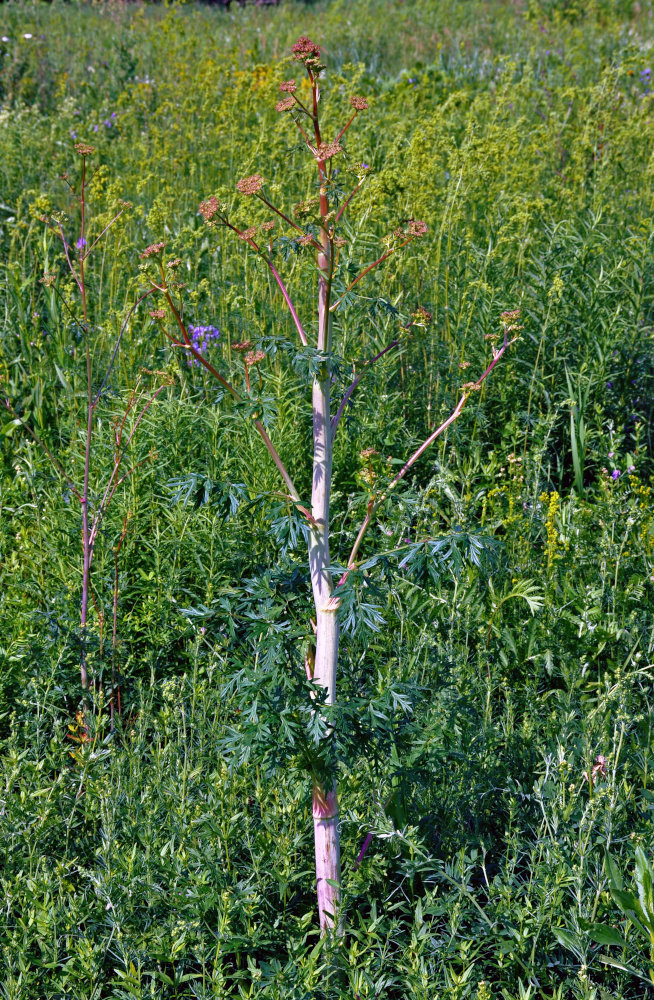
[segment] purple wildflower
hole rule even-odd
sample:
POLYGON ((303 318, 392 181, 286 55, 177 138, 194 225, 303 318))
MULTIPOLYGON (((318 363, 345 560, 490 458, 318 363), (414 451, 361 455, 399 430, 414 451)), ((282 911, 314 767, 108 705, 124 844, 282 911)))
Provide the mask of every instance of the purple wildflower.
POLYGON ((76 243, 76 248, 81 251, 83 249, 87 246, 87 242, 85 238, 81 237, 80 237, 76 243))
POLYGON ((620 470, 616 469, 612 471, 612 479, 615 481, 619 478, 620 474, 620 470))
MULTIPOLYGON (((189 326, 188 331, 191 337, 191 342, 194 349, 203 355, 207 353, 208 348, 211 341, 216 340, 221 336, 220 331, 215 327, 211 325, 207 326, 189 326)), ((188 360, 189 366, 195 365, 198 366, 202 363, 190 354, 188 360)))

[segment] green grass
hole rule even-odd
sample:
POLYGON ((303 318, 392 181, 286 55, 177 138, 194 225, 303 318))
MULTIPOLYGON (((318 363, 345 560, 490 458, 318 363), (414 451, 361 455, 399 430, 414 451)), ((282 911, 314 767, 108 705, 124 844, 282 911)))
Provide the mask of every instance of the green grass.
MULTIPOLYGON (((422 305, 434 319, 404 337, 401 355, 372 369, 338 433, 334 560, 345 560, 352 544, 351 517, 365 510, 365 447, 399 460, 451 411, 465 360, 479 371, 501 311, 521 306, 522 337, 439 445, 425 455, 384 526, 399 537, 444 539, 438 552, 379 561, 359 588, 342 648, 339 711, 332 720, 341 794, 346 935, 334 952, 319 943, 315 912, 309 777, 311 702, 302 679, 310 604, 302 539, 292 534, 274 470, 250 424, 220 397, 209 377, 167 348, 144 303, 128 326, 102 407, 92 485, 95 492, 112 461, 112 427, 140 370, 165 371, 173 380, 144 419, 130 457, 143 465, 120 487, 103 525, 93 568, 95 604, 87 639, 90 670, 99 681, 86 706, 90 741, 78 744, 81 559, 79 507, 42 451, 3 409, 0 485, 0 732, 2 740, 0 986, 4 998, 201 997, 339 998, 637 1000, 654 989, 601 956, 649 976, 654 966, 649 944, 611 895, 605 851, 632 887, 637 845, 654 849, 652 754, 654 527, 652 444, 654 381, 652 3, 370 1, 237 9, 2 4, 0 16, 0 197, 0 370, 3 393, 68 468, 80 475, 85 383, 83 332, 59 243, 39 219, 64 210, 72 241, 80 216, 61 174, 78 175, 73 135, 97 146, 90 202, 90 235, 98 235, 122 199, 132 205, 90 259, 89 306, 98 371, 141 284, 138 252, 159 239, 181 263, 186 319, 224 331, 210 356, 242 382, 232 342, 248 338, 267 349, 262 392, 277 400, 270 433, 304 496, 310 491, 308 376, 287 345, 294 335, 277 290, 242 243, 205 229, 198 202, 258 170, 285 208, 312 195, 310 172, 274 107, 280 81, 294 73, 281 59, 301 32, 325 46, 327 121, 336 126, 349 93, 364 94, 372 105, 347 144, 348 157, 371 164, 372 174, 352 208, 348 252, 353 267, 373 261, 379 238, 408 217, 426 219, 430 234, 363 282, 335 325, 336 352, 349 360, 370 358, 397 334, 398 320, 422 305), (114 548, 130 514, 119 563, 118 646, 111 647, 114 548), (112 732, 107 714, 112 655, 120 666, 122 714, 112 732), (598 944, 597 924, 618 929, 627 945, 598 944), (588 781, 596 756, 606 757, 606 775, 588 781), (373 839, 359 866, 354 861, 370 831, 373 839)), ((281 263, 302 315, 311 316, 315 278, 294 254, 281 263)), ((243 199, 233 209, 243 225, 267 218, 243 199)), ((363 556, 390 548, 387 536, 371 532, 363 556)))

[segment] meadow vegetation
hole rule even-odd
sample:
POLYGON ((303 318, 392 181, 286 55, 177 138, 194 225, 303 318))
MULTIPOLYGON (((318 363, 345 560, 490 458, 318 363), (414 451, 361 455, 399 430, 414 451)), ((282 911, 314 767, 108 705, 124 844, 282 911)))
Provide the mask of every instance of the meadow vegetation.
MULTIPOLYGON (((653 785, 654 555, 654 123, 652 93, 654 13, 650 0, 456 0, 362 0, 293 4, 275 8, 5 3, 0 10, 0 486, 1 996, 8 999, 47 997, 483 1000, 633 1000, 654 994, 653 785), (278 105, 281 82, 301 73, 288 54, 300 34, 320 44, 327 68, 320 102, 326 134, 336 136, 356 94, 370 105, 343 138, 329 183, 337 205, 361 181, 343 219, 329 372, 332 412, 360 374, 334 440, 331 562, 336 574, 347 568, 357 528, 408 457, 453 412, 465 384, 488 368, 503 312, 520 308, 519 338, 449 428, 416 462, 363 540, 338 611, 341 631, 338 701, 328 706, 307 674, 314 614, 307 559, 311 486, 311 384, 324 357, 298 344, 296 325, 272 272, 247 238, 205 224, 212 196, 242 234, 271 220, 267 205, 236 190, 238 179, 264 175, 266 197, 315 238, 316 167, 278 105), (321 936, 315 902, 311 785, 328 774, 339 779, 343 934, 321 936), (191 347, 171 344, 168 306, 151 284, 153 259, 161 261, 191 347), (411 220, 424 220, 428 230, 345 290, 411 220), (269 433, 299 496, 286 492, 252 417, 269 433), (203 360, 239 391, 234 401, 203 360), (78 198, 84 168, 84 222, 78 198)), ((292 223, 277 218, 269 252, 314 343, 320 275, 292 223)))

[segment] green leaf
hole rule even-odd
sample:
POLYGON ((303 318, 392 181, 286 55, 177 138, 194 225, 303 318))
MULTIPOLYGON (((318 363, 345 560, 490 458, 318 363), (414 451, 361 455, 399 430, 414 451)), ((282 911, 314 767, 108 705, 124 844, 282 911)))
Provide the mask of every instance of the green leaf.
POLYGON ((620 947, 626 947, 627 943, 619 932, 613 928, 605 925, 595 923, 590 925, 586 928, 591 939, 595 942, 599 944, 620 947))
POLYGON ((653 874, 651 865, 642 847, 638 846, 635 852, 636 869, 635 874, 635 878, 638 894, 642 909, 644 921, 650 930, 654 930, 654 915, 653 874))
POLYGON ((564 928, 558 927, 554 927, 553 932, 560 944, 565 948, 570 950, 578 956, 583 955, 583 948, 579 936, 574 932, 564 928))
POLYGON ((623 881, 619 870, 614 860, 608 852, 605 855, 605 864, 611 890, 615 889, 619 890, 623 890, 623 881))
POLYGON ((71 387, 63 372, 55 362, 54 366, 57 375, 64 389, 69 392, 71 391, 71 387))
POLYGON ((651 985, 653 981, 640 972, 632 967, 626 965, 611 957, 611 956, 602 954, 598 957, 602 963, 619 969, 630 974, 651 985))
POLYGON ((8 436, 13 433, 16 428, 20 426, 20 421, 17 419, 13 419, 2 425, 0 432, 0 436, 4 437, 8 436))

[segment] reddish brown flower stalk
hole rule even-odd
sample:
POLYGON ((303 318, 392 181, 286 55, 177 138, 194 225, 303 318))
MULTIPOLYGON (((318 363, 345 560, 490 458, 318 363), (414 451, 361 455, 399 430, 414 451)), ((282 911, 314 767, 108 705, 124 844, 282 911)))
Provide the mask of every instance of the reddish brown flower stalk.
MULTIPOLYGON (((236 401, 241 401, 241 395, 193 345, 179 311, 174 304, 169 290, 166 285, 164 267, 160 264, 160 270, 162 286, 152 284, 152 286, 163 293, 182 336, 182 341, 177 340, 167 333, 166 335, 173 345, 187 351, 218 380, 236 401)), ((268 450, 294 501, 299 501, 299 494, 285 466, 275 448, 262 423, 258 418, 254 418, 254 425, 268 450)))
POLYGON ((409 229, 407 234, 402 230, 396 230, 392 237, 403 239, 399 245, 390 248, 376 260, 357 275, 347 288, 345 293, 330 307, 333 312, 353 287, 366 275, 372 270, 410 242, 415 238, 425 235, 427 231, 427 227, 424 222, 411 220, 409 224, 409 229))
POLYGON ((388 485, 383 493, 375 499, 369 501, 366 515, 357 535, 347 563, 348 568, 339 580, 331 602, 333 609, 337 610, 340 605, 340 598, 338 594, 338 588, 344 585, 350 573, 356 566, 356 557, 366 533, 371 524, 378 509, 387 496, 404 477, 418 459, 450 425, 456 421, 460 415, 471 392, 479 390, 507 349, 517 340, 516 336, 509 341, 505 333, 503 345, 499 350, 494 350, 493 359, 484 372, 476 382, 466 383, 462 388, 463 392, 455 408, 450 415, 422 444, 411 456, 388 485))

